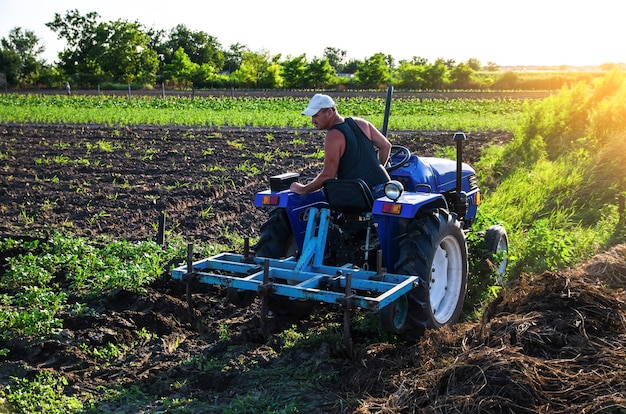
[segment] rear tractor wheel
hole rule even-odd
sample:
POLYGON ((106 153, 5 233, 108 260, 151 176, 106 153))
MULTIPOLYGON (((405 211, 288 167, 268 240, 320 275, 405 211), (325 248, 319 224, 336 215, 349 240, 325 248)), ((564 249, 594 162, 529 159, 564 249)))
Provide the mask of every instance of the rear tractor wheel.
MULTIPOLYGON (((261 227, 259 240, 254 247, 257 257, 277 258, 286 257, 295 253, 297 247, 295 243, 288 217, 284 208, 279 208, 270 212, 268 219, 261 227)), ((257 293, 253 291, 241 290, 231 288, 227 288, 227 297, 229 301, 239 307, 246 307, 250 305, 256 297, 257 293)))
POLYGON ((468 272, 468 256, 466 240, 460 223, 454 214, 440 208, 417 218, 409 224, 405 238, 399 244, 400 256, 393 273, 419 276, 419 285, 408 293, 408 315, 402 329, 412 336, 420 336, 425 329, 435 329, 455 323, 460 318, 466 293, 468 272))

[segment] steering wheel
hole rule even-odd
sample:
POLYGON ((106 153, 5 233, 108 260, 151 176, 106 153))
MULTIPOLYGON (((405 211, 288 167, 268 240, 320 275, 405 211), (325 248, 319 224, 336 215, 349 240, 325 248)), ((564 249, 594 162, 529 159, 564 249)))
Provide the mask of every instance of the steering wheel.
POLYGON ((408 148, 398 145, 392 145, 390 153, 389 160, 385 166, 386 171, 389 172, 393 171, 401 167, 404 163, 408 162, 411 156, 411 153, 408 148))

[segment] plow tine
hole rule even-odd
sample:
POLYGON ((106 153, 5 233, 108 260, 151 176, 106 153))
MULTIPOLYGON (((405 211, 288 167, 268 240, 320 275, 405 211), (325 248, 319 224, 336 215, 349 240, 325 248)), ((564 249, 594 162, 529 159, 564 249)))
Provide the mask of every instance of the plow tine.
POLYGON ((187 273, 185 278, 186 288, 186 296, 188 308, 188 315, 191 322, 193 315, 193 305, 191 288, 191 284, 194 276, 192 256, 193 256, 193 245, 188 243, 187 250, 187 273))
POLYGON ((352 300, 352 275, 349 271, 346 276, 345 297, 345 304, 343 322, 343 336, 344 344, 347 354, 351 356, 353 355, 353 348, 352 344, 350 328, 352 300))
POLYGON ((261 296, 261 305, 260 326, 261 334, 266 341, 269 336, 267 325, 268 302, 272 284, 269 280, 269 260, 265 259, 264 263, 263 272, 263 282, 258 289, 261 296))

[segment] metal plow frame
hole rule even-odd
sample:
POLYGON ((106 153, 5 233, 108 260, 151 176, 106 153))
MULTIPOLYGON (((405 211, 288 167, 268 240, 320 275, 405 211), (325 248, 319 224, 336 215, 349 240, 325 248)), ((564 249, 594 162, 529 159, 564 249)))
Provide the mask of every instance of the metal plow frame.
POLYGON ((341 267, 325 266, 312 266, 301 271, 294 271, 298 263, 292 258, 283 260, 262 258, 253 258, 254 263, 246 263, 245 257, 239 254, 223 253, 193 263, 190 274, 187 264, 172 270, 172 279, 187 280, 191 274, 194 281, 214 285, 218 285, 248 291, 260 291, 270 280, 271 286, 270 294, 288 297, 292 299, 303 299, 334 304, 342 304, 346 296, 344 292, 350 278, 351 289, 362 294, 351 294, 351 305, 374 311, 379 311, 413 289, 418 278, 414 276, 407 276, 385 273, 380 275, 375 272, 355 269, 349 264, 341 267), (220 274, 211 272, 219 270, 220 274))
POLYGON ((188 281, 192 280, 212 285, 218 285, 245 291, 254 291, 262 295, 267 293, 287 297, 295 300, 302 299, 333 304, 348 305, 377 312, 394 302, 417 286, 419 277, 377 272, 361 269, 349 264, 340 267, 322 265, 328 228, 329 209, 310 208, 308 212, 307 227, 303 251, 298 260, 293 257, 285 259, 273 259, 261 257, 250 257, 241 254, 223 253, 191 263, 189 258, 187 264, 173 269, 171 273, 173 279, 188 281))

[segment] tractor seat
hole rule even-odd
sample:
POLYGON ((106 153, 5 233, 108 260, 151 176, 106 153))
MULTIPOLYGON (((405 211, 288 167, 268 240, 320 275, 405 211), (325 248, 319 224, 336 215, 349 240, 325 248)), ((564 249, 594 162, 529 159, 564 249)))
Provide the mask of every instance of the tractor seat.
POLYGON ((323 185, 323 189, 328 203, 331 209, 339 211, 348 214, 359 214, 371 212, 374 200, 371 191, 367 185, 362 179, 355 178, 353 179, 334 179, 326 180, 323 185))

